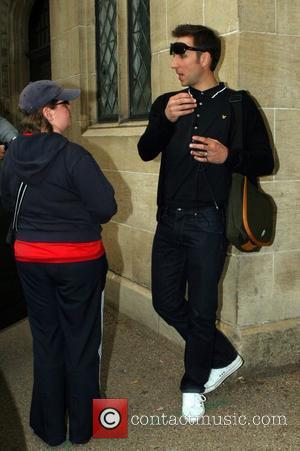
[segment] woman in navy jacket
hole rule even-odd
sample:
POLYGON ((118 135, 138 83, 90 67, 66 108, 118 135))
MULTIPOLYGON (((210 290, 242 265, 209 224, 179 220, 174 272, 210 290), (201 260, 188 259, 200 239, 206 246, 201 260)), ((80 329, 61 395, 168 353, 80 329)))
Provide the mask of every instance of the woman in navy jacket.
POLYGON ((36 434, 51 446, 60 445, 66 438, 66 412, 69 417, 69 440, 74 443, 86 443, 92 435, 92 399, 99 398, 99 349, 101 337, 101 294, 104 288, 107 269, 107 263, 101 236, 101 224, 108 222, 117 210, 113 189, 90 154, 82 147, 67 140, 62 134, 71 124, 70 101, 79 96, 80 90, 62 88, 52 81, 42 80, 31 83, 25 87, 20 96, 19 106, 24 114, 23 125, 24 133, 12 142, 4 158, 2 188, 2 199, 4 207, 13 213, 18 192, 22 183, 23 199, 19 211, 14 249, 17 266, 27 305, 33 340, 34 366, 34 380, 30 418, 30 424, 36 434))

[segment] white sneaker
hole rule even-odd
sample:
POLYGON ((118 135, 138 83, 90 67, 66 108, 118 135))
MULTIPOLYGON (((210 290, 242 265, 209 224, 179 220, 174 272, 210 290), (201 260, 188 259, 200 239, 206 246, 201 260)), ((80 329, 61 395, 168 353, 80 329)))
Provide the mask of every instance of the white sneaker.
POLYGON ((204 400, 205 402, 207 398, 203 395, 198 393, 182 393, 182 416, 188 419, 189 423, 194 423, 205 414, 204 400))
POLYGON ((221 368, 215 369, 211 369, 210 373, 209 378, 204 387, 205 388, 204 393, 208 393, 214 390, 228 377, 242 366, 243 362, 242 358, 238 355, 228 366, 221 368))

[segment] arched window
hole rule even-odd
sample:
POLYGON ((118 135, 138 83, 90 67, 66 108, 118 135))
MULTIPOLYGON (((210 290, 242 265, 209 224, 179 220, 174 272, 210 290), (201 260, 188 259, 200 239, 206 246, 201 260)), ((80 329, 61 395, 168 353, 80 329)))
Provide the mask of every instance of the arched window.
POLYGON ((130 118, 145 116, 148 112, 151 100, 151 60, 150 37, 150 23, 149 0, 132 0, 128 2, 128 45, 129 53, 128 57, 129 61, 130 102, 130 118))
POLYGON ((147 117, 151 104, 151 59, 150 36, 150 21, 149 0, 130 0, 126 2, 122 0, 96 0, 96 45, 97 67, 97 91, 98 117, 99 121, 116 120, 120 122, 127 119, 138 119, 147 117))
POLYGON ((36 0, 33 6, 30 17, 28 34, 29 40, 29 51, 30 73, 30 81, 33 81, 41 79, 51 79, 51 66, 50 43, 50 33, 49 10, 49 0, 36 0))
POLYGON ((117 119, 118 115, 118 66, 117 62, 118 58, 117 53, 117 4, 116 0, 98 0, 96 3, 96 22, 97 26, 96 31, 97 73, 97 90, 98 112, 99 119, 117 119))

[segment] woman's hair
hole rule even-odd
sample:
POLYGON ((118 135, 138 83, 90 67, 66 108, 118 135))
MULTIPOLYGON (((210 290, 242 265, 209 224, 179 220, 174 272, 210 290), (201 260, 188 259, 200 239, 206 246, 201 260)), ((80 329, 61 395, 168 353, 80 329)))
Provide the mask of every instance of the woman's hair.
POLYGON ((43 108, 48 107, 52 109, 55 107, 57 101, 53 100, 36 111, 31 113, 23 113, 23 117, 21 121, 21 129, 22 133, 29 133, 40 132, 42 131, 48 133, 53 133, 53 128, 49 121, 45 117, 43 114, 43 108))

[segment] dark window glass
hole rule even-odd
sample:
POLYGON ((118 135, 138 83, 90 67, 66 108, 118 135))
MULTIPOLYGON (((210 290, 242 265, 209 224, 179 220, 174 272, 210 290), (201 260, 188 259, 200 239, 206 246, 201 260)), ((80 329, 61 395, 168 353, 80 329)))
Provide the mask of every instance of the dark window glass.
POLYGON ((147 115, 151 104, 151 60, 150 37, 150 23, 149 0, 128 0, 128 35, 129 57, 130 115, 131 118, 143 117, 147 115))
POLYGON ((96 0, 96 30, 97 35, 96 48, 97 70, 97 92, 98 114, 98 118, 102 120, 116 119, 118 112, 118 91, 117 40, 116 19, 117 9, 116 0, 96 0))
POLYGON ((29 37, 29 52, 30 74, 30 81, 35 81, 41 79, 51 79, 51 67, 50 44, 49 6, 49 0, 37 0, 32 7, 29 23, 29 29, 28 33, 29 37))

